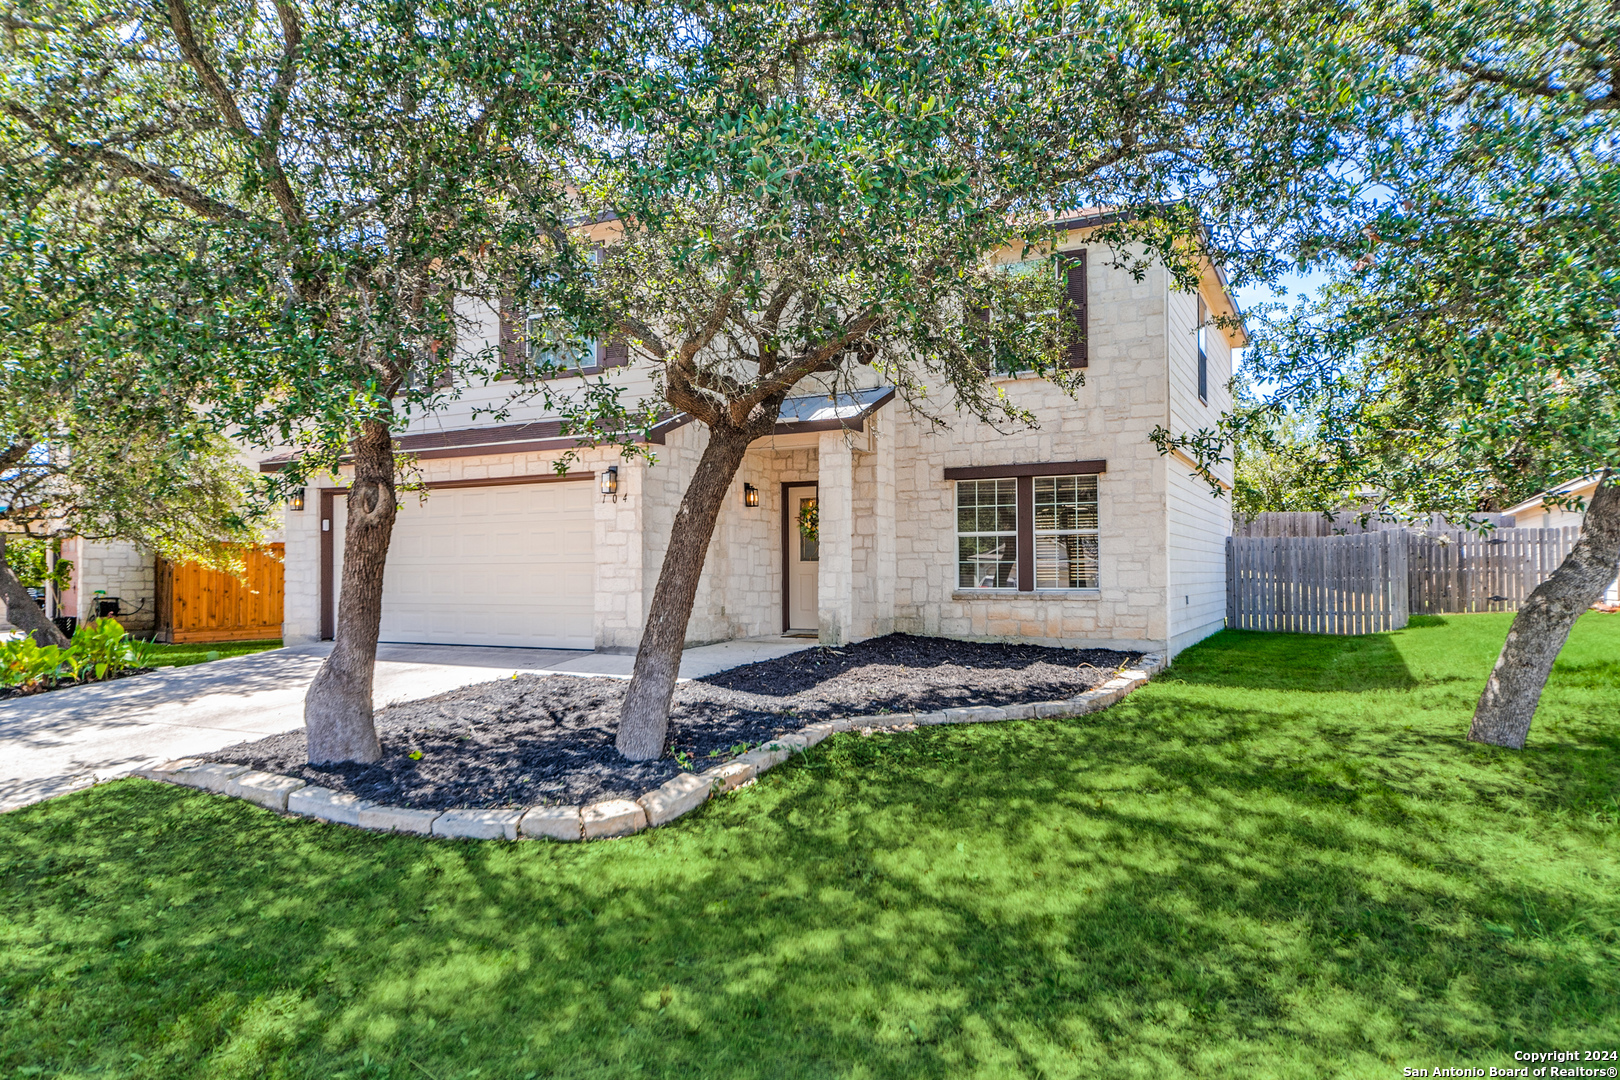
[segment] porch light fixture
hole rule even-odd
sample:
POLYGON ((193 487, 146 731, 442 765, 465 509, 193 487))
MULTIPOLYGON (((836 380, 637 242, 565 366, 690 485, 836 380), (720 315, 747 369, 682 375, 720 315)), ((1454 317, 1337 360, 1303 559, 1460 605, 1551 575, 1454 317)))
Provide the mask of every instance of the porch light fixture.
POLYGON ((618 473, 618 466, 611 466, 600 475, 600 491, 603 496, 611 496, 617 501, 618 473))
POLYGON ((287 500, 287 509, 290 511, 302 511, 304 508, 304 489, 300 488, 293 492, 287 500))
POLYGON ((759 490, 751 484, 745 483, 743 486, 743 500, 745 507, 754 508, 759 507, 759 490))

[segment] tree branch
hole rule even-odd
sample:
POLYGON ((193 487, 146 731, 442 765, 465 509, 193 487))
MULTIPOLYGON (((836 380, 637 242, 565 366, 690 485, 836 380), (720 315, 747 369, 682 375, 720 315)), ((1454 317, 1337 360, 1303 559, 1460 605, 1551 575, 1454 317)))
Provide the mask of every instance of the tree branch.
POLYGON ((173 174, 157 166, 100 146, 81 146, 61 136, 40 116, 18 102, 7 100, 0 103, 0 110, 19 120, 63 155, 85 162, 96 162, 116 174, 143 183, 162 194, 179 202, 199 215, 212 220, 254 222, 252 216, 232 205, 211 196, 173 174))
POLYGON ((195 72, 224 115, 227 125, 252 143, 256 160, 266 175, 267 186, 276 202, 290 231, 303 227, 308 222, 279 160, 277 148, 280 121, 296 77, 294 62, 301 37, 301 28, 296 12, 283 0, 276 0, 283 31, 283 58, 266 119, 265 131, 257 134, 248 126, 228 85, 209 61, 196 37, 184 0, 167 0, 170 25, 182 55, 195 72))

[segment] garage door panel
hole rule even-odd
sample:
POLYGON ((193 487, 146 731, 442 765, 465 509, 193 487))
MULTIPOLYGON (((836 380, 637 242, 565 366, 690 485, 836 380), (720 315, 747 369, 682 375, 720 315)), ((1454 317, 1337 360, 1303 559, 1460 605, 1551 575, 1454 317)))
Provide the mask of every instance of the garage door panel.
MULTIPOLYGON (((566 483, 449 490, 433 494, 424 502, 408 499, 396 521, 385 576, 380 641, 586 648, 594 645, 594 522, 590 488, 586 484, 566 483)), ((342 536, 344 506, 338 502, 333 527, 342 536)), ((341 543, 337 544, 336 576, 341 584, 341 543)))

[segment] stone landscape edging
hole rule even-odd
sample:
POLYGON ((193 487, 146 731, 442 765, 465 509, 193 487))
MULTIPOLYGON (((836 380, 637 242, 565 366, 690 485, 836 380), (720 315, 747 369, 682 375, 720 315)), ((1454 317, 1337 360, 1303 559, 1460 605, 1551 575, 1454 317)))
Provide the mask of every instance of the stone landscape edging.
POLYGON ((889 713, 813 723, 700 774, 683 773, 635 799, 610 799, 583 806, 538 806, 525 809, 474 809, 426 810, 383 805, 284 775, 255 771, 250 766, 214 763, 193 757, 134 771, 134 775, 243 799, 271 810, 367 829, 463 839, 550 839, 573 841, 619 837, 673 821, 713 798, 754 781, 759 775, 835 733, 857 730, 866 733, 931 725, 1080 716, 1109 707, 1145 683, 1166 666, 1162 655, 1150 654, 1097 687, 1070 699, 1003 706, 968 706, 927 713, 889 713))

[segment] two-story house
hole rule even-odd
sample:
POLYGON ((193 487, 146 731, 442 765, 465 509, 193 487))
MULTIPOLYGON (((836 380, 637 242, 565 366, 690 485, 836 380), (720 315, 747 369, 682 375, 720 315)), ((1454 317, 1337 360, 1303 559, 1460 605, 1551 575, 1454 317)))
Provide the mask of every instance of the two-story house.
MULTIPOLYGON (((1085 384, 1073 398, 1041 378, 1007 376, 1002 388, 1038 418, 1039 427, 1007 434, 966 416, 941 431, 913 414, 875 377, 865 390, 833 397, 811 385, 784 405, 775 433, 750 448, 716 529, 687 636, 693 643, 788 633, 839 643, 897 631, 965 638, 1177 651, 1223 627, 1229 509, 1182 459, 1160 455, 1148 434, 1159 424, 1178 431, 1210 425, 1229 407, 1232 349, 1243 343, 1209 321, 1236 312, 1221 275, 1211 266, 1196 293, 1179 291, 1162 267, 1137 280, 1086 238, 1097 219, 1075 219, 1059 247, 1072 257, 1068 292, 1085 327, 1085 384), (801 525, 802 511, 814 505, 819 519, 813 533, 801 525)), ((506 397, 508 386, 466 387, 459 400, 401 435, 400 448, 414 455, 425 493, 404 495, 388 558, 382 616, 383 641, 634 650, 678 505, 703 445, 705 429, 675 417, 652 434, 654 463, 623 459, 614 448, 583 450, 561 478, 553 465, 573 444, 546 415, 517 415, 499 424, 477 422, 477 410, 506 397)), ((301 508, 285 514, 285 639, 294 644, 333 636, 345 508, 339 481, 306 490, 301 508)), ((651 389, 651 373, 598 346, 584 355, 582 375, 611 371, 632 396, 651 389)), ((480 321, 490 343, 504 332, 498 312, 486 311, 480 321)))

